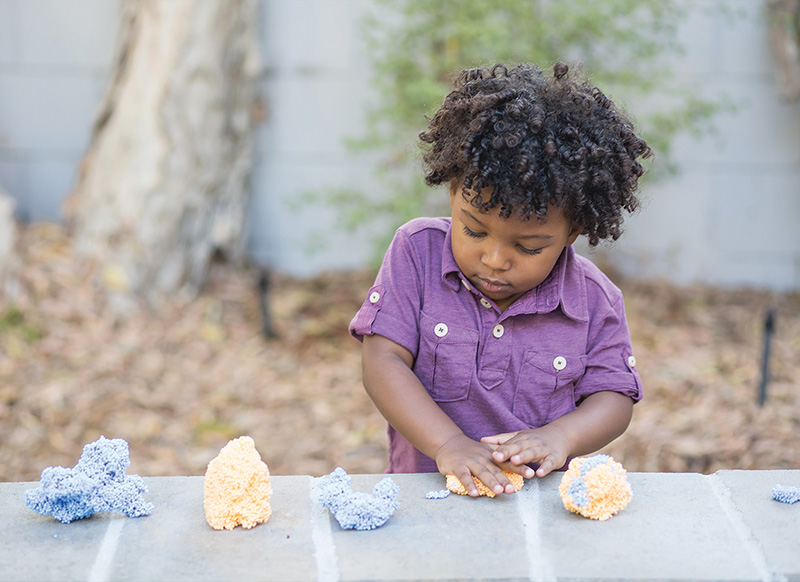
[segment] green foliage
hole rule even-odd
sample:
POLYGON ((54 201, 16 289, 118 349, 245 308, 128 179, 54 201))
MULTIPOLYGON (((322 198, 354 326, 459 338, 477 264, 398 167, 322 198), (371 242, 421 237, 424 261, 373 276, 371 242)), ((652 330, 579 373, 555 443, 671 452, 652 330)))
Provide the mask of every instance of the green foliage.
MULTIPOLYGON (((654 114, 635 116, 640 131, 662 161, 667 161, 673 137, 684 131, 701 132, 724 105, 701 98, 693 89, 676 85, 668 59, 681 51, 675 32, 688 15, 687 4, 671 0, 378 0, 374 11, 363 22, 377 97, 369 110, 365 134, 348 145, 355 151, 382 151, 384 160, 376 169, 384 196, 378 200, 357 191, 331 193, 329 200, 353 227, 382 218, 394 227, 415 216, 444 211, 448 197, 441 191, 432 192, 424 185, 418 165, 417 136, 426 126, 425 116, 432 116, 449 90, 454 76, 464 68, 504 63, 534 62, 547 69, 559 60, 572 64, 581 63, 594 83, 623 108, 632 101, 648 103, 654 114)), ((382 252, 393 229, 376 243, 382 252)))
POLYGON ((27 343, 36 343, 44 337, 44 333, 42 329, 27 320, 25 314, 18 308, 14 306, 10 306, 4 311, 0 313, 0 336, 5 335, 13 335, 18 337, 27 343))

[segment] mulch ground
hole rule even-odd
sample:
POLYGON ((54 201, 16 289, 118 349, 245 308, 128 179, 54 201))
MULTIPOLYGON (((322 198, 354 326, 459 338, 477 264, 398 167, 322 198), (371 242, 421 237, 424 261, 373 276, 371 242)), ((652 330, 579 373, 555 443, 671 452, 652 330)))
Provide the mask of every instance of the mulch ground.
MULTIPOLYGON (((131 444, 131 472, 143 475, 200 475, 229 439, 249 434, 273 474, 323 475, 340 465, 350 473, 382 473, 386 463, 385 423, 364 392, 360 382, 360 345, 347 335, 347 327, 373 277, 368 273, 339 273, 303 281, 274 276, 269 304, 277 337, 263 337, 256 276, 250 269, 221 265, 213 267, 206 289, 192 302, 168 304, 156 311, 125 318, 114 314, 95 285, 91 266, 73 257, 64 231, 54 225, 36 225, 23 230, 21 266, 0 297, 0 481, 36 481, 47 465, 74 466, 84 445, 102 436, 123 438, 131 444)), ((637 406, 628 432, 606 449, 630 471, 691 471, 707 473, 722 469, 800 469, 800 295, 693 286, 680 288, 665 282, 617 281, 624 291, 638 367, 645 386, 645 400, 637 406), (762 408, 756 402, 761 375, 766 310, 775 310, 776 327, 771 346, 768 399, 762 408)))

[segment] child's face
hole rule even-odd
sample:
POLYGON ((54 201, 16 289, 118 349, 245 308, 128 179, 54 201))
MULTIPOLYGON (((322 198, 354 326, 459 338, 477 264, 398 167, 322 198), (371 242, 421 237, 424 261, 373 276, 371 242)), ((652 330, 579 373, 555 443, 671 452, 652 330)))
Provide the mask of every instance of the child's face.
POLYGON ((472 284, 504 310, 523 294, 543 282, 550 273, 564 248, 572 244, 580 233, 580 227, 571 223, 559 208, 552 206, 548 208, 545 221, 541 221, 534 216, 527 221, 513 215, 506 219, 499 216, 499 209, 484 213, 473 206, 463 197, 460 184, 454 182, 449 190, 452 212, 452 250, 457 265, 472 284))

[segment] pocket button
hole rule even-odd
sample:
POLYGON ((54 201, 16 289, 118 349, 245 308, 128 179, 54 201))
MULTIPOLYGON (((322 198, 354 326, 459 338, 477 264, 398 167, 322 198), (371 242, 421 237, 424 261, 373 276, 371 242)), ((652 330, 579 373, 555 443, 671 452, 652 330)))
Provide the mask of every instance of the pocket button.
POLYGON ((557 371, 561 371, 562 370, 566 367, 567 363, 566 359, 562 356, 557 356, 553 361, 553 366, 557 371))
POLYGON ((633 368, 634 367, 636 366, 636 358, 632 355, 628 357, 628 362, 629 366, 633 368))
POLYGON ((440 338, 446 336, 448 332, 448 326, 444 323, 440 323, 435 326, 434 331, 435 335, 440 338))
POLYGON ((370 303, 374 304, 378 302, 380 299, 380 293, 376 291, 375 291, 370 294, 369 299, 370 303))

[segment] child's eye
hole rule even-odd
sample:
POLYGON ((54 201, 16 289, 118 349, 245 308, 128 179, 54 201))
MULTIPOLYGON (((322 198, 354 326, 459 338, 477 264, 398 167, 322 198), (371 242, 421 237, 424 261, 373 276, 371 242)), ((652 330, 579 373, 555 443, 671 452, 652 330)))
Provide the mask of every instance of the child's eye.
POLYGON ((464 226, 463 230, 466 235, 470 237, 477 238, 481 237, 484 235, 482 233, 478 233, 473 231, 466 226, 464 226))
POLYGON ((541 253, 542 249, 541 248, 537 249, 528 249, 524 247, 521 246, 519 247, 522 252, 527 255, 537 255, 541 253))

